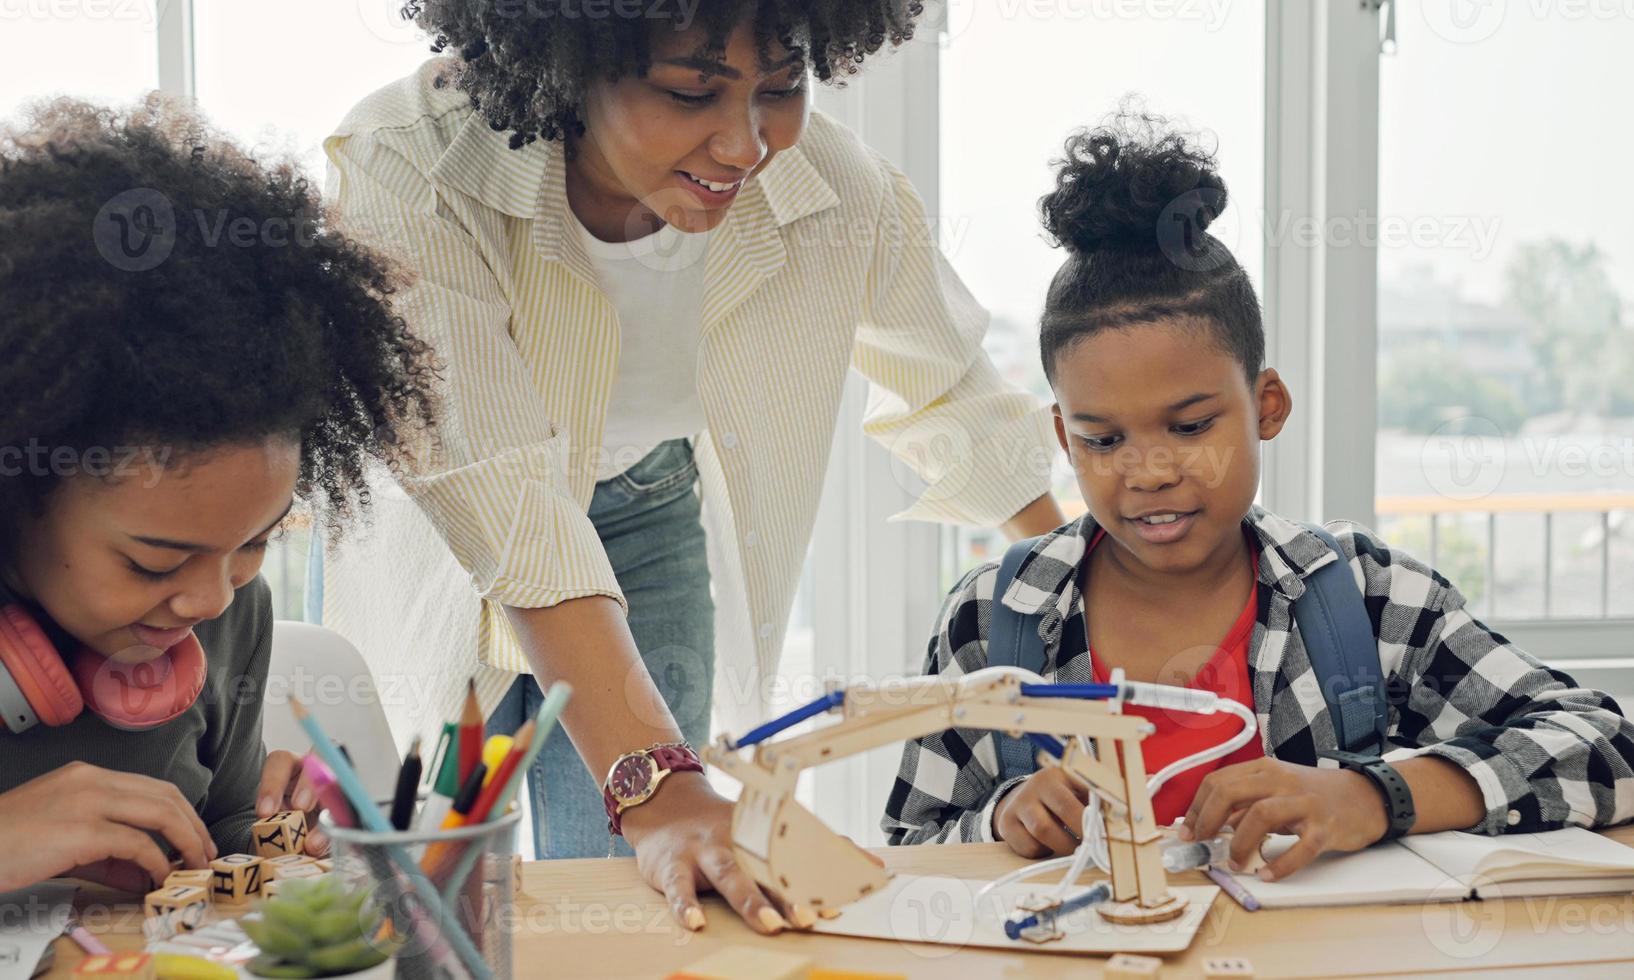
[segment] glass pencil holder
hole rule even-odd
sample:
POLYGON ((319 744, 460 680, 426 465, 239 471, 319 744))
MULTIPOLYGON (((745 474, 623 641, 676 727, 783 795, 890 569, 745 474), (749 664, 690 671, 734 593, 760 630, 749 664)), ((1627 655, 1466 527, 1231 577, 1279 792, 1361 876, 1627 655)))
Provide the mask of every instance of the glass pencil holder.
POLYGON ((377 832, 334 825, 328 812, 321 817, 321 827, 333 842, 333 871, 352 887, 371 891, 384 919, 377 941, 394 945, 398 980, 443 980, 448 977, 475 980, 509 980, 512 976, 512 931, 516 876, 512 859, 520 810, 514 807, 502 818, 454 829, 377 832))

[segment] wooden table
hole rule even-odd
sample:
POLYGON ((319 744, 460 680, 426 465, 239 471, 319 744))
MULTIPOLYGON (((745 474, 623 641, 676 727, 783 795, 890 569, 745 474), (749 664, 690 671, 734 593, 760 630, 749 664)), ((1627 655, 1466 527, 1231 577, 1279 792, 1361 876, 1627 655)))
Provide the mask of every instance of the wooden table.
MULTIPOLYGON (((1204 957, 1235 956, 1251 959, 1258 977, 1333 977, 1421 973, 1474 978, 1508 969, 1512 975, 1582 978, 1634 977, 1634 894, 1411 905, 1245 911, 1224 895, 1218 896, 1189 949, 1165 960, 1164 977, 1198 977, 1204 957)), ((1097 977, 1104 959, 789 933, 761 938, 715 897, 706 898, 707 928, 694 935, 673 924, 663 900, 640 880, 633 858, 528 863, 515 910, 515 977, 520 978, 661 978, 729 945, 749 945, 801 954, 823 967, 894 973, 930 979, 1097 977)), ((878 848, 892 871, 989 879, 1025 863, 1001 844, 878 848)), ((130 914, 105 913, 87 922, 115 949, 140 948, 140 909, 126 909, 130 914)), ((54 977, 67 977, 82 955, 70 941, 58 940, 54 977)), ((1634 847, 1634 824, 1609 830, 1608 836, 1634 847)), ((1207 884, 1206 877, 1195 873, 1173 876, 1174 884, 1207 884)), ((105 902, 109 896, 87 887, 78 904, 105 902)))

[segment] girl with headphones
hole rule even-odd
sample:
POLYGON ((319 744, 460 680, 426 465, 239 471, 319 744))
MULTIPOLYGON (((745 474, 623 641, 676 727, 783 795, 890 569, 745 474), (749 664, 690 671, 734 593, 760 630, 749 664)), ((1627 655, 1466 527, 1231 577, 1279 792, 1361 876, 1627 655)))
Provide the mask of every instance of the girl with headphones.
POLYGON ((282 808, 314 809, 292 755, 265 752, 260 733, 274 611, 259 569, 268 542, 298 500, 320 501, 333 522, 366 504, 364 473, 371 463, 399 464, 429 431, 434 375, 428 348, 411 336, 389 305, 396 274, 381 260, 326 227, 316 192, 293 166, 259 164, 192 115, 155 97, 125 113, 66 100, 35 107, 22 124, 0 129, 0 588, 0 836, 8 844, 0 868, 0 892, 66 873, 138 891, 166 877, 172 853, 191 867, 250 846, 250 824, 282 808))

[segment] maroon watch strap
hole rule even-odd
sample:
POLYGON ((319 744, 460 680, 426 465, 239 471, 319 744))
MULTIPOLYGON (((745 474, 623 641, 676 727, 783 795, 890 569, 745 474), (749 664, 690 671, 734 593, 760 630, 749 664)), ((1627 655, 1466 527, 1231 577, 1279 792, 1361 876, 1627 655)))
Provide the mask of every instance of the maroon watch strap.
MULTIPOLYGON (((660 772, 703 772, 703 765, 698 756, 690 747, 683 744, 662 744, 646 750, 660 772)), ((621 821, 622 815, 619 811, 619 803, 611 789, 610 778, 603 791, 604 806, 608 815, 610 833, 616 836, 622 836, 621 821)))

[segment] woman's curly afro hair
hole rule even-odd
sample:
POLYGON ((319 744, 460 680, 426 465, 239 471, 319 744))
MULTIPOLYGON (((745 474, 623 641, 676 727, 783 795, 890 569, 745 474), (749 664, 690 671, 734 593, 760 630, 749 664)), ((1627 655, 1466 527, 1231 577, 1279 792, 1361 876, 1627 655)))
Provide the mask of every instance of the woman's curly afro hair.
MULTIPOLYGON (((332 527, 367 502, 366 471, 371 459, 397 467, 430 438, 437 377, 430 348, 412 336, 389 302, 402 281, 386 260, 337 234, 327 223, 316 190, 292 163, 259 164, 190 111, 155 94, 129 110, 113 110, 69 99, 43 104, 0 134, 0 383, 0 447, 103 448, 165 446, 181 460, 218 448, 285 436, 301 442, 299 496, 322 506, 332 527)), ((0 480, 0 512, 40 504, 64 473, 10 466, 0 480)))
POLYGON ((434 51, 453 50, 461 56, 453 78, 496 131, 510 131, 513 149, 536 139, 559 140, 583 134, 582 106, 587 86, 598 78, 611 82, 629 75, 643 75, 650 69, 652 40, 663 32, 699 32, 702 54, 720 54, 737 25, 752 24, 765 65, 773 42, 802 57, 821 82, 854 74, 865 57, 910 39, 924 5, 918 0, 409 0, 401 11, 431 36, 434 51))

